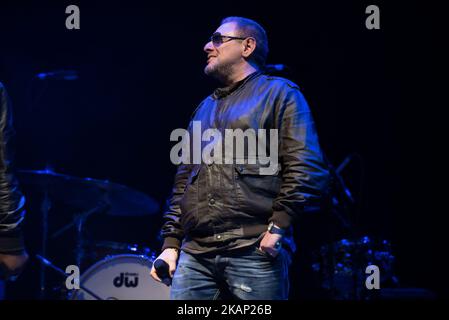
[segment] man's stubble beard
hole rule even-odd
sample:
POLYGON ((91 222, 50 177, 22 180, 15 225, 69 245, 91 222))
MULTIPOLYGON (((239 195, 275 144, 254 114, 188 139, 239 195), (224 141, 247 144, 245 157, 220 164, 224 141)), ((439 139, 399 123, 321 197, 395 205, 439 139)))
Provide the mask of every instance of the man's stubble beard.
POLYGON ((213 66, 208 65, 204 68, 204 72, 206 75, 211 77, 217 80, 222 83, 226 83, 227 81, 230 77, 232 73, 232 68, 231 64, 227 63, 217 63, 219 64, 211 65, 213 66))

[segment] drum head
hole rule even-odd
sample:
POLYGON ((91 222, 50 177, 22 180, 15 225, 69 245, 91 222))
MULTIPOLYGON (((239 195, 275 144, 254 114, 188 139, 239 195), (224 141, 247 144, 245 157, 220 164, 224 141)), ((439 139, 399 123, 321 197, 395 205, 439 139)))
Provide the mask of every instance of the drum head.
MULTIPOLYGON (((102 299, 107 300, 169 300, 169 287, 163 284, 158 282, 151 277, 150 272, 152 265, 152 261, 148 257, 136 255, 116 255, 103 259, 89 268, 80 278, 80 284, 87 289, 102 299)), ((96 300, 96 298, 82 289, 75 291, 71 298, 74 300, 96 300)))

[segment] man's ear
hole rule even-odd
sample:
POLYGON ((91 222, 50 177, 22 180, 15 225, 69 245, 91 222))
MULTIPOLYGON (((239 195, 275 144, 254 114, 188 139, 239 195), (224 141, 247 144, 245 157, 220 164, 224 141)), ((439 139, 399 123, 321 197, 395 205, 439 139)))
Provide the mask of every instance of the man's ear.
POLYGON ((243 57, 247 58, 252 54, 256 47, 257 46, 256 39, 249 37, 243 41, 244 48, 242 53, 243 57))

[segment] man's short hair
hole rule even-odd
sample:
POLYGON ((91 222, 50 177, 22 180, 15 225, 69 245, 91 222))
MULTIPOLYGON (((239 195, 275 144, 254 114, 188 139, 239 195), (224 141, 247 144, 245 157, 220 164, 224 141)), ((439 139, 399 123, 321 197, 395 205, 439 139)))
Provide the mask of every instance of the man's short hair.
POLYGON ((256 47, 250 58, 256 63, 258 67, 263 68, 265 65, 268 53, 268 41, 266 33, 263 27, 259 24, 253 20, 247 18, 231 16, 223 19, 220 24, 235 22, 237 26, 237 32, 239 37, 252 37, 256 39, 256 47))

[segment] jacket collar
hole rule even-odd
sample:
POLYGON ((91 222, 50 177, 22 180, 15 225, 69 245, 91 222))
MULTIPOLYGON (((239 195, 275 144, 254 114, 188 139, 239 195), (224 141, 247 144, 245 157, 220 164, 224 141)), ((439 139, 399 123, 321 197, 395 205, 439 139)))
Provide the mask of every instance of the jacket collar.
POLYGON ((260 71, 255 71, 249 75, 245 78, 229 86, 219 88, 215 89, 212 95, 213 99, 220 99, 225 97, 229 95, 235 91, 239 88, 243 86, 250 80, 263 73, 260 71))

